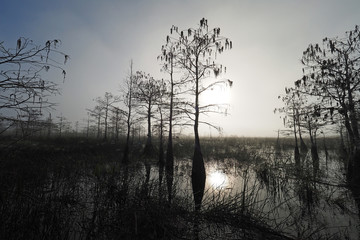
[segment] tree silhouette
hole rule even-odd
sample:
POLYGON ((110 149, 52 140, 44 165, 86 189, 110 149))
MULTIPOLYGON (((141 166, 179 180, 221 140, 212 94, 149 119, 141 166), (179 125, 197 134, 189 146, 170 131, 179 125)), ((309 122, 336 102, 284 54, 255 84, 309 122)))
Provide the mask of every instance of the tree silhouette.
MULTIPOLYGON (((166 154, 165 169, 168 192, 168 200, 171 204, 172 196, 172 191, 174 172, 173 136, 173 128, 175 124, 176 120, 180 119, 183 111, 179 108, 183 101, 180 97, 183 93, 187 91, 184 86, 192 81, 186 77, 175 77, 175 70, 180 67, 177 56, 179 53, 179 44, 174 41, 173 43, 168 35, 166 39, 167 40, 166 44, 162 46, 161 51, 161 55, 157 58, 163 62, 161 70, 169 74, 169 79, 167 80, 169 88, 168 90, 169 98, 169 112, 168 123, 169 127, 168 132, 168 137, 166 154)), ((171 33, 173 28, 170 29, 171 33)))
POLYGON ((42 76, 52 68, 60 70, 65 80, 66 73, 60 62, 59 57, 63 58, 64 65, 70 57, 56 49, 60 42, 59 40, 50 40, 46 42, 44 46, 34 44, 31 40, 24 38, 18 38, 15 48, 5 48, 4 42, 0 42, 0 108, 7 115, 1 115, 0 119, 7 121, 11 124, 23 121, 27 121, 28 117, 33 114, 42 115, 42 110, 51 108, 55 105, 47 99, 48 97, 59 92, 57 83, 42 76))
POLYGON ((95 100, 100 111, 99 110, 100 115, 101 113, 105 116, 103 116, 104 120, 104 140, 107 140, 108 136, 108 123, 109 115, 114 107, 114 104, 119 102, 120 100, 121 99, 117 96, 115 96, 111 93, 107 92, 104 95, 104 97, 99 97, 95 99, 95 100))
POLYGON ((320 128, 326 124, 322 123, 319 117, 321 114, 321 109, 319 105, 313 103, 308 105, 302 109, 302 115, 303 125, 308 131, 310 139, 311 147, 311 154, 313 163, 314 175, 315 177, 319 167, 319 160, 317 144, 317 134, 320 128))
POLYGON ((120 133, 123 129, 123 128, 122 124, 124 120, 124 116, 126 116, 126 112, 125 112, 121 109, 120 108, 112 105, 110 109, 112 114, 111 116, 111 120, 114 130, 115 137, 115 141, 116 143, 118 142, 120 133))
MULTIPOLYGON (((176 60, 176 64, 183 70, 186 79, 190 79, 192 84, 190 89, 195 99, 192 105, 191 115, 193 115, 195 139, 192 172, 192 185, 195 204, 195 210, 200 210, 205 187, 206 173, 202 154, 198 128, 199 126, 199 116, 202 109, 199 103, 199 97, 201 93, 217 83, 217 82, 205 86, 205 80, 212 76, 218 77, 226 68, 219 64, 215 63, 217 55, 228 49, 232 49, 232 42, 227 38, 220 36, 220 28, 209 28, 207 19, 202 18, 200 24, 195 28, 189 28, 185 30, 179 30, 177 26, 172 26, 170 30, 170 35, 166 37, 167 43, 172 42, 176 52, 173 56, 176 60)), ((163 57, 168 57, 166 49, 163 49, 163 57)), ((171 61, 173 61, 171 56, 171 61)))
POLYGON ((298 140, 297 135, 298 131, 297 127, 300 126, 299 121, 300 118, 299 113, 299 109, 301 108, 302 102, 299 98, 299 96, 295 90, 294 88, 287 88, 286 86, 285 91, 285 95, 277 97, 281 99, 285 106, 284 107, 275 109, 274 113, 278 112, 284 114, 283 119, 283 123, 285 127, 287 127, 291 128, 294 135, 295 143, 294 151, 294 155, 295 163, 298 168, 301 166, 300 159, 300 154, 298 140))
POLYGON ((299 135, 300 144, 305 144, 300 134, 305 128, 309 136, 311 147, 311 157, 312 155, 314 173, 316 173, 319 167, 319 159, 317 145, 317 134, 320 129, 330 124, 334 124, 334 116, 328 117, 325 112, 327 108, 323 105, 322 105, 312 96, 305 94, 306 90, 302 88, 302 86, 297 85, 291 88, 285 88, 286 95, 282 96, 279 96, 283 102, 285 106, 282 108, 275 109, 275 111, 286 115, 283 117, 284 125, 292 129, 295 139, 295 161, 297 166, 300 166, 300 155, 304 158, 307 152, 307 147, 300 147, 301 151, 299 155, 299 147, 297 135, 299 135))
POLYGON ((164 88, 161 81, 155 80, 152 76, 141 71, 137 71, 135 75, 136 80, 134 84, 134 90, 133 94, 136 106, 140 116, 144 116, 147 121, 147 139, 146 144, 144 150, 144 156, 150 157, 154 155, 154 150, 152 142, 152 130, 151 119, 155 116, 154 112, 157 106, 157 104, 162 95, 164 88))
MULTIPOLYGON (((327 118, 332 118, 335 113, 339 113, 341 115, 350 140, 350 154, 348 160, 348 175, 350 180, 354 174, 360 170, 360 139, 358 123, 359 122, 360 84, 360 34, 359 27, 356 25, 354 30, 346 32, 345 37, 341 38, 324 38, 322 45, 316 44, 310 44, 307 49, 303 52, 302 63, 304 65, 303 72, 304 74, 302 78, 295 82, 295 86, 303 88, 303 94, 314 96, 318 99, 318 106, 320 106, 322 115, 318 117, 327 118)), ((355 180, 357 183, 360 179, 355 180)))
POLYGON ((90 116, 94 118, 94 120, 92 121, 96 122, 97 128, 97 132, 96 137, 99 139, 101 135, 101 118, 103 114, 103 108, 102 108, 98 105, 97 105, 92 109, 87 109, 88 112, 90 116))
POLYGON ((126 165, 129 161, 130 142, 130 138, 131 128, 133 123, 132 118, 133 118, 134 98, 134 87, 136 79, 134 75, 133 74, 133 62, 131 59, 130 68, 130 74, 125 81, 125 83, 121 90, 122 90, 123 94, 124 94, 123 99, 126 109, 125 111, 126 115, 126 120, 127 132, 125 146, 124 148, 122 162, 126 165))
POLYGON ((159 176, 159 195, 161 196, 162 192, 161 189, 165 165, 164 146, 164 141, 165 121, 166 117, 165 117, 167 105, 168 97, 167 87, 165 82, 164 79, 161 79, 159 84, 160 86, 159 97, 156 102, 158 114, 155 117, 158 123, 157 124, 158 133, 159 137, 159 152, 158 156, 159 176))

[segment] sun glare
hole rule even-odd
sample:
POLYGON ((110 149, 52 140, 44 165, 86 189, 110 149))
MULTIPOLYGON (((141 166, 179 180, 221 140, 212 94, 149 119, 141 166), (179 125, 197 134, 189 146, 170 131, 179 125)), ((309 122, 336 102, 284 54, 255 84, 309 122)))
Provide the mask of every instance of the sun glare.
POLYGON ((228 87, 222 86, 214 86, 213 88, 209 89, 201 94, 200 97, 201 102, 206 105, 209 104, 230 104, 230 90, 228 87))
POLYGON ((222 189, 226 187, 227 185, 227 178, 226 174, 218 170, 215 171, 210 173, 209 176, 209 182, 212 188, 213 187, 215 189, 222 189))

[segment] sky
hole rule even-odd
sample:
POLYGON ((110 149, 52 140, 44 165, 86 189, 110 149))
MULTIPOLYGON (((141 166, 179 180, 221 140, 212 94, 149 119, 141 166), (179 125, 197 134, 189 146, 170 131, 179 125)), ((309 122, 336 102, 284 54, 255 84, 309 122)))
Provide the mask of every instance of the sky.
MULTIPOLYGON (((165 77, 160 71, 161 66, 157 58, 173 24, 182 29, 197 27, 201 18, 206 18, 210 27, 220 27, 222 35, 233 41, 233 49, 222 54, 218 61, 227 67, 227 71, 223 78, 231 79, 234 83, 231 89, 223 89, 219 92, 214 91, 202 99, 220 98, 221 93, 229 104, 228 116, 210 116, 211 122, 222 127, 224 136, 272 137, 277 135, 277 129, 284 129, 280 116, 272 112, 275 108, 283 106, 278 96, 284 93, 284 88, 293 86, 294 82, 302 76, 302 67, 300 61, 303 52, 310 43, 321 43, 323 38, 328 37, 344 36, 345 32, 360 24, 360 0, 227 0, 223 1, 205 0, 78 0, 35 0, 31 1, 17 0, 1 0, 0 39, 6 47, 14 47, 19 37, 31 38, 36 44, 43 44, 50 39, 60 39, 62 43, 60 50, 71 56, 65 67, 67 74, 64 84, 60 72, 51 77, 59 79, 61 95, 54 97, 58 104, 57 115, 61 114, 72 122, 79 121, 81 126, 85 126, 86 109, 95 106, 93 99, 104 95, 106 91, 118 95, 122 82, 128 77, 130 60, 134 61, 134 70, 144 71, 158 78, 165 77)), ((202 135, 216 135, 216 131, 202 126, 202 135)))

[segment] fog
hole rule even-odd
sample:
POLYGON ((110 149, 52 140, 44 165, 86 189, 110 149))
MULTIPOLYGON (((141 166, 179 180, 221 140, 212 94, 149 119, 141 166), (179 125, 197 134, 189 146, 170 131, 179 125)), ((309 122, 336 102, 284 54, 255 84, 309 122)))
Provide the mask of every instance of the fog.
MULTIPOLYGON (((302 76, 300 60, 302 53, 310 43, 320 43, 324 37, 344 36, 345 31, 353 29, 360 19, 358 12, 360 2, 356 0, 338 1, 270 1, 206 1, 114 1, 39 1, 23 2, 6 0, 1 3, 2 11, 0 22, 1 40, 6 46, 14 47, 19 37, 31 38, 36 44, 43 44, 49 39, 60 39, 62 43, 58 50, 70 55, 70 60, 65 67, 67 72, 66 82, 62 84, 62 75, 55 71, 51 73, 51 78, 59 78, 61 94, 55 97, 54 101, 59 103, 53 116, 64 116, 74 124, 77 120, 83 128, 86 124, 86 109, 94 106, 94 99, 108 92, 119 94, 120 86, 129 73, 130 60, 134 60, 134 69, 144 71, 159 79, 168 77, 160 72, 160 62, 156 60, 173 24, 185 29, 198 25, 202 17, 208 18, 210 26, 220 27, 223 35, 231 39, 233 43, 233 49, 223 54, 218 60, 227 67, 227 73, 221 77, 231 79, 234 83, 227 99, 229 107, 227 116, 211 116, 211 121, 222 126, 222 135, 255 136, 275 136, 278 129, 283 128, 281 118, 272 112, 275 108, 283 105, 277 96, 283 94, 285 86, 292 86, 294 81, 302 76)), ((204 126, 202 134, 209 135, 209 129, 204 126)))

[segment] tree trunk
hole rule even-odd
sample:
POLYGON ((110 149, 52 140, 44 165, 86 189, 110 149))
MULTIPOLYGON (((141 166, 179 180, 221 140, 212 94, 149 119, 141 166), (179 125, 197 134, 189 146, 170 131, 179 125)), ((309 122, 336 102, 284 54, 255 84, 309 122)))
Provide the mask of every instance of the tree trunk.
POLYGON ((353 97, 353 91, 351 85, 351 79, 352 77, 350 72, 349 74, 349 69, 348 54, 345 54, 344 57, 345 61, 346 79, 346 86, 345 88, 348 95, 348 104, 344 106, 346 111, 345 112, 345 125, 348 130, 350 138, 351 144, 350 149, 350 153, 348 167, 348 175, 349 175, 348 179, 350 180, 350 184, 356 186, 360 181, 360 177, 358 173, 360 170, 360 138, 359 134, 358 125, 357 112, 355 108, 355 103, 353 97))
POLYGON ((354 166, 354 160, 357 160, 353 158, 354 154, 355 144, 356 146, 354 134, 352 129, 351 126, 347 112, 347 108, 345 111, 344 118, 344 124, 347 130, 350 146, 348 147, 349 151, 346 157, 347 171, 347 180, 350 184, 352 181, 352 179, 355 171, 354 166))
POLYGON ((104 139, 106 142, 107 138, 108 126, 106 125, 108 125, 107 121, 108 117, 108 106, 106 106, 105 113, 105 118, 104 122, 105 126, 104 133, 104 139))
POLYGON ((294 159, 295 157, 295 165, 298 170, 300 170, 301 165, 300 162, 300 156, 298 144, 296 129, 296 124, 295 111, 293 108, 293 128, 295 140, 294 159))
POLYGON ((145 157, 145 162, 144 162, 146 174, 145 175, 145 181, 143 187, 143 196, 144 196, 148 197, 149 193, 148 188, 150 179, 151 165, 149 161, 145 157))
POLYGON ((161 198, 162 194, 162 193, 161 189, 163 177, 164 171, 165 162, 164 155, 163 138, 163 119, 162 114, 160 109, 160 131, 159 148, 159 195, 161 198))
POLYGON ((129 161, 129 149, 130 133, 130 128, 128 125, 128 129, 126 141, 123 153, 122 163, 127 164, 129 161))
POLYGON ((352 177, 351 182, 352 185, 357 186, 360 182, 360 177, 358 173, 360 172, 360 138, 359 134, 358 125, 357 113, 355 107, 355 105, 352 94, 349 84, 348 84, 349 106, 349 114, 351 127, 353 135, 353 140, 352 138, 353 145, 351 148, 350 157, 350 161, 352 165, 353 169, 352 177))
POLYGON ((100 117, 100 113, 99 112, 98 119, 98 124, 97 122, 98 127, 97 132, 97 137, 99 140, 100 136, 100 121, 101 121, 100 117))
POLYGON ((88 139, 89 138, 89 134, 90 120, 88 115, 87 125, 86 134, 86 138, 88 139))
POLYGON ((310 139, 311 145, 311 153, 313 165, 313 173, 314 177, 316 176, 319 169, 319 159, 316 142, 311 125, 310 121, 308 121, 308 126, 310 139))
POLYGON ((357 112, 355 108, 355 105, 353 97, 353 91, 350 84, 350 78, 348 71, 348 55, 345 55, 346 67, 346 81, 347 79, 346 89, 348 93, 348 106, 349 114, 352 130, 354 135, 355 145, 356 148, 359 147, 360 136, 359 134, 358 125, 357 112))
POLYGON ((308 150, 308 149, 302 137, 301 130, 300 121, 300 117, 298 111, 298 110, 296 111, 297 117, 297 122, 299 135, 300 145, 301 154, 303 155, 307 155, 306 154, 308 150))
POLYGON ((116 113, 115 124, 115 132, 116 134, 115 139, 115 143, 117 143, 119 139, 119 128, 118 124, 119 118, 119 111, 120 110, 116 109, 116 113))
POLYGON ((352 175, 351 184, 352 188, 356 188, 357 192, 360 192, 360 177, 359 173, 360 169, 360 150, 359 148, 355 148, 354 152, 352 156, 353 167, 353 171, 352 175))
POLYGON ((319 158, 318 154, 317 145, 312 143, 311 146, 311 152, 313 164, 313 169, 314 177, 318 176, 317 175, 317 173, 319 169, 319 158))
POLYGON ((173 147, 172 137, 172 133, 173 107, 174 88, 173 75, 173 66, 172 57, 171 60, 171 64, 170 79, 171 83, 170 100, 169 121, 169 131, 167 147, 166 156, 165 171, 167 184, 168 194, 168 200, 171 205, 172 196, 172 192, 173 178, 174 171, 173 168, 174 164, 173 147))
POLYGON ((325 134, 323 134, 323 143, 325 154, 325 163, 326 169, 328 169, 328 165, 329 155, 327 146, 325 136, 325 134))
POLYGON ((172 137, 171 135, 172 133, 170 128, 166 155, 165 171, 166 177, 168 194, 168 198, 169 204, 171 204, 172 198, 172 194, 173 178, 174 172, 173 168, 174 164, 174 160, 172 142, 172 137))
POLYGON ((196 78, 195 101, 195 121, 194 125, 195 143, 193 160, 192 167, 192 177, 191 175, 193 193, 195 205, 195 210, 198 211, 200 210, 205 188, 206 176, 205 168, 202 154, 198 130, 199 120, 199 86, 198 65, 198 61, 196 61, 196 78))
MULTIPOLYGON (((341 122, 339 133, 340 133, 340 152, 341 156, 344 160, 345 165, 345 160, 348 154, 347 151, 347 147, 346 149, 343 133, 343 126, 341 122)), ((346 165, 344 166, 346 167, 346 165)))
POLYGON ((125 165, 126 164, 129 162, 129 153, 130 137, 131 127, 130 123, 130 119, 128 117, 127 124, 127 134, 125 146, 123 154, 123 158, 122 161, 125 165))
POLYGON ((127 101, 128 106, 127 125, 127 136, 124 150, 123 154, 123 158, 122 161, 124 164, 128 164, 129 160, 129 151, 131 126, 131 119, 132 101, 132 86, 133 82, 132 69, 132 62, 131 60, 130 71, 130 80, 128 88, 128 97, 129 99, 127 101))
POLYGON ((192 174, 192 185, 195 204, 195 210, 198 211, 200 210, 205 188, 206 176, 205 168, 203 158, 201 151, 200 141, 199 140, 199 135, 195 136, 195 147, 193 159, 192 174))
MULTIPOLYGON (((151 128, 151 101, 149 101, 148 106, 147 118, 148 126, 147 141, 143 152, 144 158, 144 162, 146 173, 146 177, 144 185, 144 193, 146 197, 148 194, 148 185, 150 177, 151 163, 150 165, 149 158, 153 157, 154 150, 153 149, 152 143, 151 128)), ((140 143, 140 138, 139 141, 140 143)))
POLYGON ((303 139, 301 135, 299 135, 300 141, 300 146, 301 152, 303 155, 307 155, 306 154, 308 150, 308 148, 303 139))
POLYGON ((143 154, 144 154, 145 157, 153 157, 154 151, 152 144, 151 126, 151 102, 150 100, 148 104, 147 115, 147 123, 148 127, 147 132, 147 139, 143 154))

